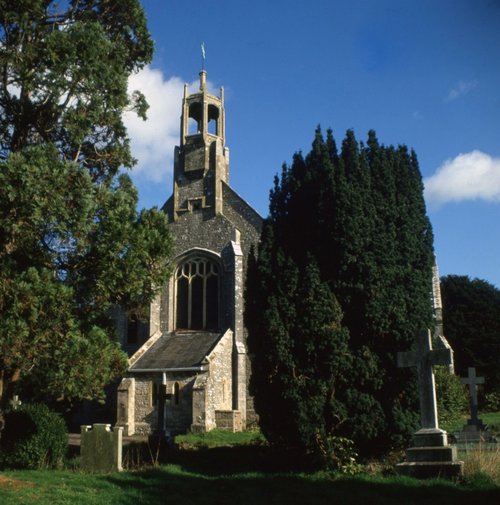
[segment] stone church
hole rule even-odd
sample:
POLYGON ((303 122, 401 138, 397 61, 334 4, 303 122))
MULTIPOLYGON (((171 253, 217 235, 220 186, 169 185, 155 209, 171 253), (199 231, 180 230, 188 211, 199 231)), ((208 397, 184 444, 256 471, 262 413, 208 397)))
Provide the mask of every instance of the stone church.
POLYGON ((205 432, 217 427, 235 430, 242 430, 254 416, 251 399, 248 394, 249 365, 246 349, 246 332, 243 322, 243 299, 247 260, 252 245, 256 245, 260 236, 262 217, 229 186, 229 150, 225 145, 224 89, 217 97, 207 91, 206 72, 201 70, 199 91, 189 94, 186 84, 182 105, 180 143, 174 154, 173 193, 162 208, 168 217, 174 242, 171 278, 151 305, 148 325, 122 318, 120 322, 124 348, 129 352, 129 367, 118 388, 117 399, 117 426, 123 426, 125 434, 148 433, 159 430, 170 436, 189 431, 205 432))

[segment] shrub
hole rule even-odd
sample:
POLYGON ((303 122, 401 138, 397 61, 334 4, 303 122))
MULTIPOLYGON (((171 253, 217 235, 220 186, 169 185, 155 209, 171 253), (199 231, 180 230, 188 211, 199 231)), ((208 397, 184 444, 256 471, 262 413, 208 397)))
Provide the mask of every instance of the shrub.
POLYGON ((29 404, 15 410, 8 411, 5 416, 5 427, 0 440, 0 464, 6 467, 35 469, 61 466, 67 447, 67 428, 61 416, 49 410, 48 406, 41 404, 29 404))
POLYGON ((467 412, 468 404, 468 399, 465 387, 461 384, 459 376, 449 373, 447 366, 434 366, 436 385, 436 392, 438 404, 438 415, 440 424, 444 424, 457 419, 461 418, 464 413, 467 412))
POLYGON ((486 411, 491 412, 496 412, 500 411, 500 391, 495 391, 485 395, 485 401, 484 406, 486 411))
POLYGON ((318 445, 317 454, 322 461, 320 461, 321 465, 330 470, 346 475, 356 475, 362 471, 362 466, 356 462, 358 455, 355 451, 354 442, 348 438, 336 436, 327 436, 325 440, 318 436, 316 441, 318 445))

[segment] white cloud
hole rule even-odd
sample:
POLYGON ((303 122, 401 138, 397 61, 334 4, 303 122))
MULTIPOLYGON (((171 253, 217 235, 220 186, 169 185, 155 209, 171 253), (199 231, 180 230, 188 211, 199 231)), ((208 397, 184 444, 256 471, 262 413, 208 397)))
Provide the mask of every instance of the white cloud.
MULTIPOLYGON (((134 177, 153 182, 165 181, 167 175, 172 174, 174 146, 179 144, 180 134, 180 120, 184 82, 178 77, 174 76, 166 79, 160 70, 146 67, 139 72, 130 76, 128 85, 129 93, 138 90, 144 94, 149 105, 145 122, 133 112, 125 112, 124 117, 124 122, 131 140, 131 146, 132 154, 138 161, 132 172, 134 177)), ((188 92, 193 93, 199 89, 199 81, 197 80, 188 85, 188 92)), ((212 84, 207 80, 207 86, 210 93, 214 93, 212 84)))
POLYGON ((461 154, 444 162, 433 175, 424 180, 426 201, 430 205, 436 207, 449 202, 456 202, 468 200, 482 200, 494 202, 500 202, 500 158, 496 158, 477 150, 467 153, 461 154))
POLYGON ((143 177, 147 180, 158 182, 163 179, 166 172, 171 172, 174 146, 179 142, 179 121, 184 83, 177 76, 165 80, 161 71, 146 67, 138 73, 133 75, 129 79, 129 93, 138 90, 144 94, 149 105, 145 122, 133 112, 125 112, 124 117, 124 122, 131 140, 132 155, 139 161, 133 170, 134 174, 143 177))
POLYGON ((470 81, 464 81, 460 80, 453 89, 452 88, 445 99, 445 102, 449 102, 453 101, 462 96, 468 93, 475 88, 478 84, 478 80, 470 81))

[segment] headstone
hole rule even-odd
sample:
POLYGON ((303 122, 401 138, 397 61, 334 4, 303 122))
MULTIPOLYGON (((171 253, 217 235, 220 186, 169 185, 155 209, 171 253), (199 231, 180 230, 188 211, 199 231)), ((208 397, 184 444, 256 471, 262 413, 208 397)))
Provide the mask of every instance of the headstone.
POLYGON ((487 427, 478 416, 477 384, 484 384, 484 377, 477 377, 475 367, 468 367, 468 376, 461 379, 462 384, 467 385, 469 390, 470 404, 470 410, 471 416, 467 423, 463 428, 461 432, 454 433, 456 440, 461 443, 476 442, 488 442, 492 440, 493 436, 492 432, 487 429, 487 427))
POLYGON ((421 424, 421 428, 414 434, 413 441, 414 445, 406 451, 407 461, 397 465, 400 472, 417 477, 423 478, 440 476, 445 477, 454 477, 462 474, 463 468, 463 462, 457 460, 456 447, 448 445, 447 433, 439 428, 438 424, 436 392, 433 365, 450 365, 452 361, 452 352, 450 348, 433 349, 430 330, 424 330, 417 335, 415 349, 409 352, 399 352, 397 358, 399 367, 417 367, 421 424))
POLYGON ((14 395, 10 402, 9 402, 13 410, 17 410, 22 403, 19 399, 18 395, 14 395))
POLYGON ((484 429, 485 427, 481 420, 478 419, 478 415, 477 384, 484 384, 484 377, 476 377, 476 371, 474 367, 468 367, 468 377, 465 378, 461 378, 461 383, 467 385, 469 390, 471 419, 468 422, 468 424, 477 426, 481 429, 484 429))
POLYGON ((81 426, 81 467, 84 471, 95 472, 109 472, 122 471, 122 443, 123 427, 115 427, 112 432, 110 424, 95 424, 92 426, 81 426))

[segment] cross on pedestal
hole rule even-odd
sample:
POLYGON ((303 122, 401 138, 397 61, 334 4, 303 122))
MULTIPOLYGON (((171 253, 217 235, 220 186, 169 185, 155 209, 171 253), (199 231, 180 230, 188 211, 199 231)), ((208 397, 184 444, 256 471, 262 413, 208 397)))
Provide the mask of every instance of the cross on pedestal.
POLYGON ((165 438, 165 404, 167 397, 166 375, 164 372, 162 375, 162 380, 161 384, 158 384, 157 414, 157 426, 154 434, 161 438, 165 438))
POLYGON ((469 390, 470 397, 470 401, 471 419, 469 424, 479 425, 480 424, 482 425, 478 418, 478 411, 477 388, 477 384, 484 384, 484 377, 476 377, 476 371, 474 367, 468 367, 468 377, 464 378, 461 378, 461 383, 467 385, 469 390))
POLYGON ((165 429, 165 409, 166 399, 168 398, 167 391, 166 373, 163 371, 161 384, 158 384, 157 413, 157 427, 149 436, 148 443, 158 451, 163 451, 164 447, 167 442, 167 433, 165 429))
POLYGON ((423 330, 417 336, 415 342, 415 349, 409 352, 399 352, 397 358, 399 367, 417 366, 418 377, 421 423, 421 429, 414 434, 412 447, 408 448, 406 452, 406 461, 397 465, 398 471, 405 474, 420 478, 437 477, 444 477, 457 478, 463 474, 463 462, 457 460, 457 447, 448 445, 447 433, 438 427, 437 406, 433 365, 450 365, 452 361, 452 352, 451 348, 432 349, 431 334, 429 330, 423 330))
POLYGON ((452 362, 452 353, 451 349, 445 348, 432 350, 432 346, 430 330, 423 330, 417 335, 415 350, 407 352, 400 352, 397 356, 398 367, 417 367, 419 390, 421 428, 425 430, 438 430, 437 406, 433 365, 450 365, 452 362))

